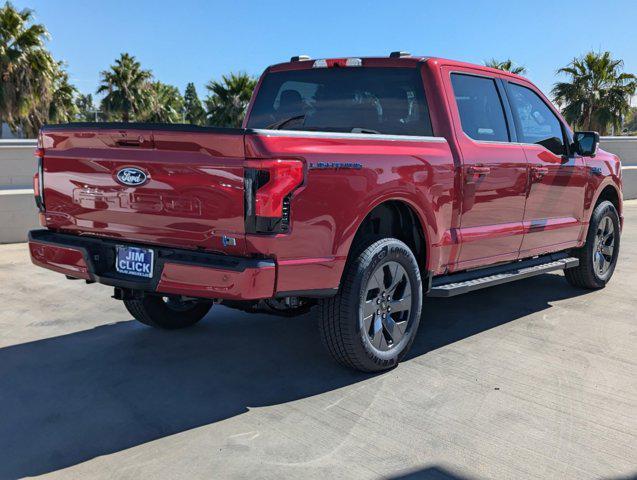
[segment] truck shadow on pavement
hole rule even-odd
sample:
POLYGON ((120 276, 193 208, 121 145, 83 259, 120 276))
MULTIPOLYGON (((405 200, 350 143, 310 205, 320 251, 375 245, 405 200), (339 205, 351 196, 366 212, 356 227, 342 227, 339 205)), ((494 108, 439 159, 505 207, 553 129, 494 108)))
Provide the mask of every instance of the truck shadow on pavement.
POLYGON ((387 480, 472 480, 472 477, 468 477, 463 475, 457 474, 441 466, 430 466, 420 469, 398 474, 396 475, 387 477, 387 480))
MULTIPOLYGON (((330 360, 320 344, 316 323, 311 315, 292 319, 246 314, 215 306, 207 319, 191 329, 170 332, 153 330, 134 321, 124 321, 66 335, 0 349, 0 479, 44 474, 167 436, 212 423, 246 412, 248 408, 284 403, 341 388, 371 378, 367 375, 341 368, 330 360)), ((550 302, 586 293, 573 289, 558 275, 544 275, 521 283, 501 286, 454 299, 428 299, 422 323, 410 358, 550 307, 550 302)))

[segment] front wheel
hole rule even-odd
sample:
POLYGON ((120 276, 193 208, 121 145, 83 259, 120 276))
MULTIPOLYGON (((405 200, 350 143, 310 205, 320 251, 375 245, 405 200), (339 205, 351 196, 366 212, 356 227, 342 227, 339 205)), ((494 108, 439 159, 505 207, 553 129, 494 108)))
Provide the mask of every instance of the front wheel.
POLYGON ((579 266, 565 270, 565 277, 573 286, 590 289, 596 289, 603 288, 613 275, 619 253, 620 231, 620 225, 618 213, 613 204, 608 201, 603 201, 594 209, 589 226, 585 245, 571 253, 580 260, 579 266))
POLYGON ((184 300, 180 297, 176 296, 159 296, 147 295, 139 299, 128 299, 124 300, 125 306, 131 315, 136 318, 140 322, 153 327, 167 329, 178 329, 188 327, 200 321, 207 314, 211 307, 212 303, 201 300, 184 300))
POLYGON ((412 344, 419 324, 422 306, 422 283, 418 264, 412 251, 405 243, 393 238, 377 240, 367 239, 348 263, 341 288, 336 296, 321 301, 319 326, 323 342, 334 359, 343 365, 366 372, 381 371, 394 367, 405 356, 412 344))

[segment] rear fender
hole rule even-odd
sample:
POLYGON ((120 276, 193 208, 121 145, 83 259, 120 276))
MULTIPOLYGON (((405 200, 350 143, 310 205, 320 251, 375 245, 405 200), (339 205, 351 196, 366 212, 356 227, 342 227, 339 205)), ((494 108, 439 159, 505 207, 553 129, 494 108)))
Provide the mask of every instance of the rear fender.
MULTIPOLYGON (((416 198, 415 194, 407 195, 403 192, 402 194, 396 194, 388 193, 382 196, 375 198, 355 219, 351 227, 344 232, 340 247, 345 251, 344 256, 348 259, 353 246, 353 240, 367 218, 375 209, 383 204, 390 202, 399 202, 410 208, 414 214, 424 237, 425 246, 424 259, 418 257, 418 261, 423 263, 426 269, 430 268, 432 252, 430 239, 438 237, 439 233, 436 228, 435 216, 432 208, 429 202, 423 201, 416 198)), ((438 260, 434 258, 434 263, 438 260)))

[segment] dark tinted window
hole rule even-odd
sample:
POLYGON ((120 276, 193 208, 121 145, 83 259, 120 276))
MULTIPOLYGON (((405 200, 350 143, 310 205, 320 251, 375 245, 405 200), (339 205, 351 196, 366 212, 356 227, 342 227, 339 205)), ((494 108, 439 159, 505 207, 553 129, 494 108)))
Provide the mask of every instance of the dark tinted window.
POLYGON ((476 140, 509 142, 509 136, 502 104, 500 97, 493 79, 469 75, 457 74, 452 74, 451 77, 454 93, 460 116, 463 131, 471 138, 476 140))
POLYGON ((272 73, 265 77, 256 98, 247 126, 253 128, 370 133, 432 136, 432 130, 424 94, 424 89, 419 71, 413 68, 385 68, 345 67, 341 68, 318 68, 272 73))
POLYGON ((561 123, 553 112, 535 92, 528 88, 509 82, 509 98, 518 130, 519 142, 540 144, 557 155, 563 154, 565 150, 561 123))

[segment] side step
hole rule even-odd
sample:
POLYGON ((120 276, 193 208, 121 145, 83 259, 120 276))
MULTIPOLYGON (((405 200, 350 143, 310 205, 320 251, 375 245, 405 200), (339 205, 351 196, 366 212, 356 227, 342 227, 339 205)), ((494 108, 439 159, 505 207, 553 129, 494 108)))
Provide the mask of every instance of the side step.
POLYGON ((553 271, 575 267, 579 265, 579 258, 569 257, 567 253, 556 253, 507 264, 470 271, 452 274, 434 278, 428 296, 433 297, 451 297, 472 291, 538 275, 553 271))

